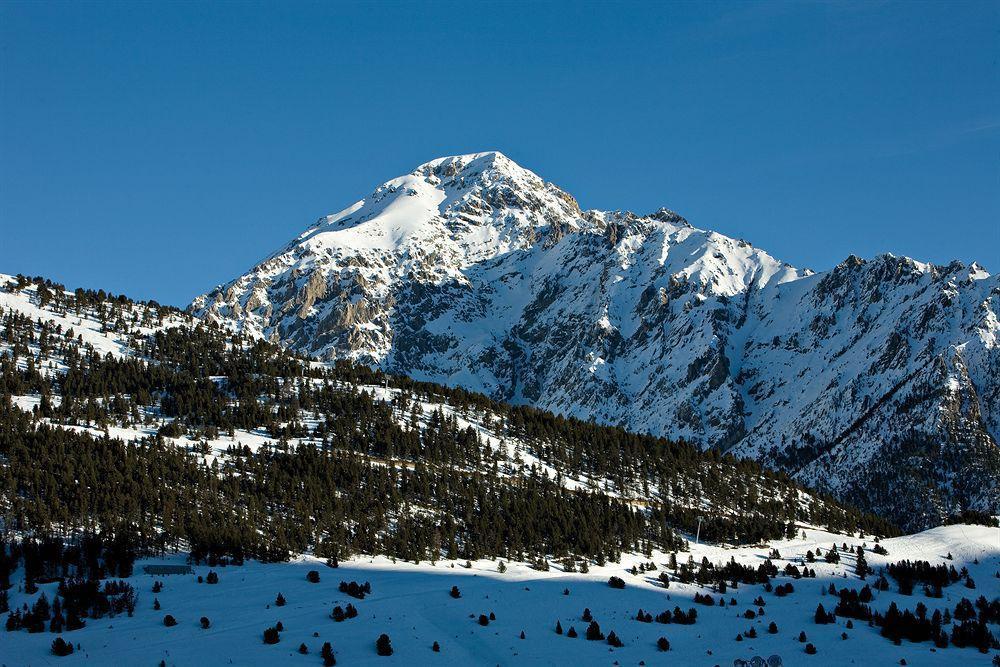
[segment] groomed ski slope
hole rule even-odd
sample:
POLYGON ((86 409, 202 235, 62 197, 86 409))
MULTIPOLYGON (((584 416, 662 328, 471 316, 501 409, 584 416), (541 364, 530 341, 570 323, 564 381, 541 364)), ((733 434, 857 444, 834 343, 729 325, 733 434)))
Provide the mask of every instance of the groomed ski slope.
MULTIPOLYGON (((393 563, 383 557, 352 559, 334 570, 308 555, 287 563, 218 567, 194 566, 195 574, 155 577, 142 574, 143 563, 185 562, 185 554, 138 562, 132 581, 140 596, 135 616, 88 620, 86 628, 61 635, 83 649, 62 659, 49 653, 53 633, 0 632, 0 663, 6 667, 44 665, 201 665, 321 665, 321 644, 330 641, 339 665, 549 665, 732 665, 734 659, 779 654, 786 665, 899 665, 989 665, 992 658, 971 648, 935 650, 931 643, 894 645, 862 621, 846 631, 844 618, 823 627, 812 620, 818 603, 832 610, 836 599, 821 592, 830 586, 859 588, 863 585, 854 574, 854 557, 843 554, 840 564, 814 563, 817 579, 776 578, 774 584, 792 580, 796 592, 781 599, 757 586, 741 586, 724 594, 739 601, 736 607, 695 605, 691 598, 702 588, 674 583, 666 590, 654 578, 667 566, 668 554, 655 553, 657 571, 634 576, 626 570, 651 559, 639 555, 583 573, 565 574, 555 564, 548 573, 510 562, 505 573, 497 573, 497 561, 477 561, 467 570, 462 562, 393 563), (696 625, 641 623, 633 619, 639 607, 654 614, 677 607, 698 609, 696 625), (588 606, 606 634, 613 630, 626 644, 621 648, 582 638, 587 625, 579 617, 588 606), (372 594, 359 602, 337 591, 340 580, 372 583, 372 594), (359 617, 336 623, 328 617, 333 607, 350 602, 359 609, 359 617), (392 657, 377 657, 373 643, 382 632, 389 634, 395 651, 392 657), (750 621, 741 616, 759 594, 766 602, 766 615, 750 621), (264 645, 261 633, 280 620, 285 628, 277 645, 264 645), (819 651, 810 657, 796 638, 802 630, 819 651), (557 619, 566 632, 573 625, 581 637, 572 639, 554 632, 557 619), (213 568, 220 575, 218 585, 196 583, 213 568), (625 590, 612 589, 606 582, 612 574, 626 580, 625 590), (662 654, 655 646, 660 635, 670 640, 671 650, 662 654), (755 626, 758 637, 737 642, 735 636, 755 626), (477 624, 479 614, 496 613, 488 628, 477 624), (320 572, 321 582, 309 584, 305 574, 314 569, 320 572), (169 629, 161 621, 168 612, 180 622, 169 629), (150 589, 157 578, 166 584, 155 597, 150 589), (212 627, 203 631, 198 624, 201 616, 209 617, 212 627), (279 591, 288 601, 284 608, 273 605, 279 591), (448 596, 453 584, 462 591, 459 600, 448 596), (772 620, 779 626, 776 636, 765 631, 772 620), (300 642, 308 645, 309 655, 298 654, 300 642), (158 598, 163 609, 153 611, 153 597, 158 598), (430 650, 436 640, 442 652, 430 650)), ((963 525, 936 528, 922 533, 881 541, 889 555, 865 554, 873 569, 905 559, 967 566, 978 587, 971 591, 959 583, 947 587, 941 600, 897 594, 894 580, 888 592, 876 593, 872 608, 884 612, 892 600, 902 609, 923 601, 930 608, 953 608, 962 597, 1000 596, 1000 530, 963 525)), ((798 565, 806 550, 874 542, 806 528, 806 538, 776 542, 766 547, 729 548, 692 544, 693 560, 763 562, 772 546, 780 551, 779 570, 789 561, 798 565)), ((10 590, 12 607, 34 600, 21 591, 20 569, 10 590)), ((52 601, 57 584, 40 585, 52 601)))

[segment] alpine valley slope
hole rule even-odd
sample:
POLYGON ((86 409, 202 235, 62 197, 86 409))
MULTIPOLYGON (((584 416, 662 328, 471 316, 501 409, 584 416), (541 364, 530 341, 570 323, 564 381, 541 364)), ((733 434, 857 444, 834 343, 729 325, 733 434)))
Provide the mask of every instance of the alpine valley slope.
POLYGON ((379 186, 371 195, 320 221, 246 274, 193 300, 191 313, 323 359, 348 358, 419 379, 466 387, 502 400, 716 447, 761 461, 914 529, 936 524, 943 516, 964 508, 993 511, 1000 502, 1000 320, 1000 280, 975 264, 936 266, 886 254, 866 261, 853 256, 823 274, 797 269, 740 240, 696 228, 667 208, 643 217, 626 211, 582 211, 573 197, 495 151, 436 159, 379 186))

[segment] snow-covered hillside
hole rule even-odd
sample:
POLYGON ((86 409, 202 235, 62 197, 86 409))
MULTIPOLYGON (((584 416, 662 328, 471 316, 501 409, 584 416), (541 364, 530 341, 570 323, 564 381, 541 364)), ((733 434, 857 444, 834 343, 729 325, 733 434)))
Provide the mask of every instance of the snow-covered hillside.
MULTIPOLYGON (((66 332, 78 341, 83 349, 99 354, 126 357, 133 355, 138 342, 157 331, 179 326, 193 326, 198 322, 190 316, 173 308, 162 308, 156 305, 130 302, 112 317, 110 305, 111 295, 94 292, 89 294, 80 289, 76 293, 63 290, 58 300, 48 288, 40 290, 39 285, 28 282, 18 289, 18 278, 0 273, 0 314, 13 313, 34 321, 43 321, 66 332), (71 297, 75 303, 72 308, 63 307, 61 300, 71 297)), ((44 372, 56 372, 66 368, 62 365, 43 366, 44 372)), ((10 346, 0 339, 0 355, 9 350, 10 346)))
MULTIPOLYGON (((888 555, 872 553, 872 540, 805 529, 805 537, 756 548, 726 549, 695 544, 690 555, 697 564, 703 558, 720 565, 731 560, 756 567, 776 548, 781 556, 772 560, 781 570, 788 564, 815 568, 816 578, 776 577, 773 585, 792 583, 795 591, 781 598, 761 585, 741 585, 722 594, 709 588, 677 582, 667 554, 627 557, 619 564, 591 568, 590 573, 539 572, 519 563, 505 563, 506 573, 498 572, 499 561, 453 562, 394 563, 382 557, 346 560, 335 570, 308 556, 282 564, 247 563, 241 566, 195 566, 192 575, 152 576, 141 573, 145 564, 184 563, 183 553, 139 562, 130 581, 139 593, 135 614, 88 620, 85 628, 61 635, 81 648, 71 657, 51 656, 52 633, 7 632, 0 634, 0 665, 86 664, 247 665, 321 665, 321 645, 331 643, 338 665, 497 665, 618 664, 732 665, 735 659, 780 655, 784 665, 893 665, 928 666, 990 664, 990 657, 970 648, 936 649, 930 642, 894 644, 865 622, 840 618, 826 626, 814 623, 817 604, 832 611, 837 599, 827 587, 860 589, 866 583, 874 585, 879 569, 891 562, 919 560, 967 568, 977 587, 972 591, 959 582, 944 588, 940 599, 900 594, 892 578, 888 591, 875 591, 871 607, 883 614, 894 601, 901 610, 924 602, 930 609, 954 609, 962 597, 995 599, 1000 593, 1000 539, 996 528, 956 525, 880 542, 888 555), (846 544, 852 548, 865 543, 868 563, 877 572, 862 583, 854 573, 855 557, 847 552, 838 564, 803 562, 807 552, 846 544), (644 623, 634 619, 640 609, 656 614, 676 607, 698 610, 695 625, 644 623), (614 631, 625 645, 619 648, 583 638, 589 624, 580 617, 588 607, 604 634, 614 631), (339 581, 371 582, 371 594, 360 601, 338 591, 339 581), (338 623, 329 618, 333 608, 350 603, 358 609, 358 616, 338 623), (382 632, 389 635, 394 652, 391 657, 376 656, 375 641, 382 632), (276 645, 263 644, 262 632, 280 621, 284 628, 276 645), (726 599, 727 606, 695 604, 695 593, 726 599), (633 575, 630 568, 652 561, 657 569, 633 575), (609 576, 620 576, 626 584, 621 591, 608 586, 609 576), (197 583, 212 570, 218 574, 218 584, 197 583), (656 649, 660 636, 670 641, 668 653, 656 649), (673 579, 666 589, 657 577, 666 571, 673 579), (492 612, 496 619, 481 627, 477 619, 492 612), (306 581, 309 570, 319 571, 319 584, 306 581), (162 624, 166 613, 178 620, 173 628, 162 624), (161 592, 152 593, 154 581, 165 582, 161 592), (805 654, 806 643, 816 646, 816 655, 805 654), (565 635, 572 626, 580 636, 574 639, 565 635), (199 623, 203 615, 211 624, 206 630, 199 623), (279 592, 288 604, 275 606, 279 592), (299 644, 306 644, 308 655, 299 654, 299 644), (772 621, 778 628, 774 635, 767 631, 772 621), (457 585, 460 598, 448 594, 457 585), (752 604, 759 595, 766 604, 752 604), (565 634, 555 633, 557 621, 565 634)), ((53 601, 58 584, 42 584, 34 595, 23 594, 22 581, 15 577, 10 597, 12 606, 32 605, 43 593, 53 601)))
MULTIPOLYGON (((237 355, 251 342, 229 338, 224 332, 205 332, 204 322, 183 313, 118 299, 104 300, 0 274, 0 314, 5 318, 0 333, 0 402, 7 388, 12 407, 31 415, 32 429, 43 425, 99 438, 107 436, 138 447, 165 442, 195 458, 201 466, 225 469, 240 465, 244 455, 301 448, 344 449, 366 464, 412 470, 429 463, 462 475, 488 474, 499 481, 543 480, 578 494, 597 493, 643 511, 663 505, 686 514, 682 527, 693 527, 698 514, 739 522, 758 516, 783 531, 780 515, 791 519, 807 517, 818 507, 825 521, 842 521, 846 511, 773 475, 708 456, 692 463, 690 446, 670 448, 652 438, 624 446, 567 441, 566 426, 527 430, 524 415, 487 399, 455 400, 401 378, 384 377, 377 383, 344 379, 325 363, 309 362, 315 376, 304 379, 298 370, 274 379, 279 396, 300 399, 294 407, 265 394, 255 398, 264 407, 259 418, 222 429, 165 409, 173 386, 189 380, 168 380, 157 392, 144 385, 145 401, 129 393, 121 376, 130 372, 125 366, 101 364, 102 358, 139 364, 139 374, 164 365, 198 374, 206 372, 203 363, 187 364, 200 353, 198 344, 189 340, 161 345, 181 345, 184 351, 168 360, 153 360, 153 336, 174 329, 202 333, 237 355), (309 405, 306 394, 317 391, 343 397, 354 411, 380 411, 371 429, 397 429, 404 442, 386 446, 360 428, 359 415, 309 405), (98 390, 87 387, 88 373, 80 358, 91 356, 105 370, 89 370, 102 383, 109 374, 117 381, 98 390), (363 433, 341 442, 331 437, 342 418, 363 433), (74 410, 62 410, 69 367, 73 367, 74 410), (4 384, 3 363, 9 356, 24 376, 4 384), (447 449, 450 438, 461 444, 462 453, 446 455, 426 448, 447 449), (43 386, 30 380, 34 371, 47 379, 43 386), (271 415, 276 411, 283 416, 277 423, 271 415)), ((234 378, 211 374, 202 378, 221 391, 217 400, 230 405, 237 403, 234 378)), ((742 528, 716 525, 719 535, 735 539, 742 528)), ((582 440, 609 437, 599 431, 582 440)), ((428 507, 424 511, 440 516, 440 507, 428 507)))
POLYGON ((371 195, 317 223, 246 274, 194 300, 189 310, 197 315, 324 359, 349 358, 411 377, 470 388, 503 400, 717 447, 760 460, 914 527, 930 525, 959 508, 994 509, 1000 501, 1000 350, 1000 279, 975 265, 934 266, 886 254, 867 261, 853 257, 823 274, 797 269, 742 241, 698 229, 667 208, 648 215, 581 210, 571 196, 496 151, 434 160, 378 187, 371 195))

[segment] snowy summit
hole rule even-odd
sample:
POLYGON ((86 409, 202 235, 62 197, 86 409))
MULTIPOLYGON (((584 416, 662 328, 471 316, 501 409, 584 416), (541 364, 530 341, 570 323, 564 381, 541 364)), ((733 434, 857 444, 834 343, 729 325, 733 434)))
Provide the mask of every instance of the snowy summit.
POLYGON ((744 241, 696 228, 668 208, 643 216, 626 211, 582 211, 572 196, 495 151, 435 159, 377 187, 371 194, 314 225, 244 275, 194 300, 189 311, 237 330, 324 359, 351 359, 403 375, 484 392, 494 398, 694 442, 757 459, 870 509, 886 512, 908 527, 926 527, 960 508, 990 509, 1000 500, 1000 351, 1000 279, 977 265, 936 266, 889 254, 865 260, 853 256, 825 273, 796 269, 744 241))

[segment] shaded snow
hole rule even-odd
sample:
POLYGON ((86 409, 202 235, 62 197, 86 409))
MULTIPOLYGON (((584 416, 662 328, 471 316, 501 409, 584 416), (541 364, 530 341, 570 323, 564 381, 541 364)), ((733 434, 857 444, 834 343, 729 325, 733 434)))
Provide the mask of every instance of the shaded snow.
MULTIPOLYGON (((522 564, 510 564, 506 574, 497 574, 495 561, 476 561, 468 571, 459 563, 394 563, 382 557, 353 559, 332 570, 308 555, 284 564, 249 563, 241 567, 195 567, 195 576, 217 571, 220 584, 197 584, 194 576, 151 577, 140 573, 144 562, 184 562, 182 554, 138 562, 132 581, 140 596, 135 616, 89 620, 85 629, 62 635, 81 645, 82 652, 63 661, 100 665, 125 664, 216 665, 318 664, 322 642, 332 642, 339 665, 497 665, 620 664, 732 665, 733 658, 780 654, 786 665, 890 665, 904 658, 910 666, 988 664, 989 658, 969 648, 934 651, 930 643, 894 645, 862 622, 845 631, 843 620, 821 627, 812 622, 817 603, 832 606, 833 598, 820 592, 830 584, 860 588, 863 584, 852 574, 854 560, 846 558, 838 565, 816 562, 817 579, 795 579, 795 593, 781 599, 757 586, 742 586, 725 594, 738 600, 737 607, 707 607, 691 602, 699 588, 674 583, 666 591, 653 579, 666 565, 666 554, 652 555, 660 570, 636 577, 625 570, 650 558, 626 556, 621 563, 592 568, 590 573, 537 572, 522 564), (676 606, 698 609, 698 622, 693 626, 646 624, 633 620, 638 607, 656 613, 676 606), (613 629, 626 644, 620 650, 582 638, 586 625, 579 618, 588 606, 606 634, 613 629), (370 581, 373 593, 361 602, 336 591, 339 580, 370 581), (332 607, 350 602, 359 609, 359 617, 337 624, 328 617, 332 607), (395 653, 390 659, 376 656, 373 642, 383 632, 390 634, 395 653), (766 616, 750 621, 740 616, 759 594, 766 600, 766 616), (263 645, 262 631, 280 620, 286 628, 278 645, 263 645), (164 580, 160 611, 152 611, 154 579, 164 580), (819 652, 808 657, 796 637, 803 629, 819 652), (572 625, 582 636, 573 640, 553 633, 557 619, 566 631, 572 625), (625 590, 613 590, 605 583, 611 574, 626 579, 625 590), (472 617, 493 611, 498 619, 481 628, 472 617), (755 627, 759 637, 736 643, 735 634, 755 627), (656 651, 655 640, 667 636, 672 648, 666 655, 656 651), (320 584, 308 584, 304 574, 313 568, 321 572, 320 584), (162 625, 163 614, 172 613, 180 624, 170 629, 162 625), (198 618, 205 615, 213 622, 210 630, 200 630, 198 618), (280 591, 289 603, 280 609, 272 603, 280 591), (463 592, 459 600, 447 595, 454 584, 463 592), (780 627, 777 636, 765 632, 772 620, 780 627), (300 642, 310 647, 309 657, 296 653, 300 642), (435 640, 443 647, 439 655, 430 650, 435 640)), ((1000 581, 992 576, 1000 565, 998 530, 973 526, 950 526, 882 542, 890 556, 867 555, 873 568, 906 558, 968 566, 979 587, 971 592, 956 584, 946 588, 943 600, 925 600, 932 610, 936 604, 953 607, 961 596, 985 594, 990 599, 1000 594, 1000 581), (956 560, 942 560, 949 550, 956 560)), ((783 558, 797 563, 807 549, 828 549, 831 543, 861 544, 859 539, 807 529, 807 539, 777 542, 767 547, 730 549, 695 545, 692 558, 759 564, 773 545, 783 558)), ((7 665, 57 664, 48 651, 54 634, 0 633, 0 663, 7 665)), ((883 612, 891 600, 912 608, 923 596, 903 596, 891 591, 877 594, 873 606, 883 612)), ((20 605, 33 599, 17 591, 22 571, 17 571, 11 604, 20 605)), ((52 599, 55 583, 39 587, 52 599)))

